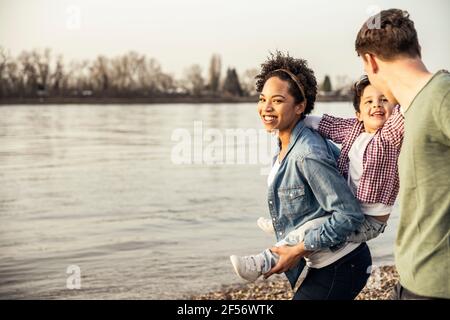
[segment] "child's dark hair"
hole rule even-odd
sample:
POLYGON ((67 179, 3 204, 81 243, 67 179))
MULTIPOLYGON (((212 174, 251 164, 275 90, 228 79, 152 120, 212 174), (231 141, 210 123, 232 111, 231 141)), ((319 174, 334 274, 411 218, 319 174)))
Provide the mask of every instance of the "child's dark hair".
POLYGON ((354 83, 352 87, 353 99, 353 105, 356 111, 360 113, 360 103, 364 90, 370 83, 369 79, 368 79, 367 75, 363 75, 360 80, 354 83))
POLYGON ((317 82, 313 71, 308 67, 306 59, 296 59, 277 50, 275 53, 271 53, 267 60, 262 64, 260 73, 255 77, 256 81, 256 91, 261 92, 266 81, 270 78, 274 76, 289 83, 289 92, 294 98, 296 104, 303 102, 306 97, 306 106, 302 118, 313 110, 317 92, 317 82), (303 89, 305 95, 304 97, 298 86, 288 73, 287 73, 279 69, 285 69, 292 73, 298 80, 303 89))

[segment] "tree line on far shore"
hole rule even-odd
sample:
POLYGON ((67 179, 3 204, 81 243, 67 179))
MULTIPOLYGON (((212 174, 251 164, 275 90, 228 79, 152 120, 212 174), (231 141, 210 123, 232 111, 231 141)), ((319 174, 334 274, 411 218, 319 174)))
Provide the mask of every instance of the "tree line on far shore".
MULTIPOLYGON (((72 61, 66 64, 62 55, 53 56, 50 49, 23 51, 16 57, 12 56, 4 49, 0 47, 0 98, 42 98, 46 97, 59 98, 130 98, 210 97, 214 98, 255 96, 255 78, 258 69, 248 69, 239 75, 235 68, 228 67, 223 76, 221 57, 217 54, 212 55, 206 77, 203 76, 203 71, 200 65, 194 64, 185 69, 182 77, 178 79, 168 73, 164 72, 159 62, 155 59, 133 51, 111 58, 101 55, 93 60, 72 61)), ((346 86, 344 85, 338 90, 333 91, 330 78, 326 76, 320 87, 321 91, 324 95, 341 95, 346 86)))

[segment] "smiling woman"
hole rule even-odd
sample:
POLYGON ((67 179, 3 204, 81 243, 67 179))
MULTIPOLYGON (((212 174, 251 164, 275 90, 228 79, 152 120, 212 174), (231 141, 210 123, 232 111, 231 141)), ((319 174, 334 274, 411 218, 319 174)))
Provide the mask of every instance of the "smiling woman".
POLYGON ((305 109, 305 103, 295 103, 295 98, 288 93, 288 88, 285 84, 285 81, 273 76, 265 84, 265 89, 260 95, 258 106, 258 110, 260 115, 267 130, 270 131, 277 129, 282 133, 293 130, 292 128, 303 113, 305 109))
POLYGON ((257 92, 260 92, 260 97, 258 105, 258 111, 263 121, 265 128, 269 131, 278 130, 281 143, 286 143, 282 149, 286 150, 287 145, 290 133, 297 122, 313 110, 317 92, 317 83, 313 72, 307 65, 307 61, 300 59, 295 59, 289 56, 283 56, 281 52, 277 51, 262 67, 261 73, 256 77, 257 81, 256 86, 257 92), (288 65, 292 70, 287 69, 288 65))

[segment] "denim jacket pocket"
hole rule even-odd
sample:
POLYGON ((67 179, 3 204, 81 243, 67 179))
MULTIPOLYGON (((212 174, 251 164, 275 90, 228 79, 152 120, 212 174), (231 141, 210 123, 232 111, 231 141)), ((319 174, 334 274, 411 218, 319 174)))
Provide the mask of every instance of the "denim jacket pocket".
POLYGON ((296 187, 284 188, 279 188, 278 193, 280 199, 281 205, 281 210, 285 209, 290 216, 297 216, 301 209, 304 204, 305 196, 305 190, 304 186, 294 186, 296 187))

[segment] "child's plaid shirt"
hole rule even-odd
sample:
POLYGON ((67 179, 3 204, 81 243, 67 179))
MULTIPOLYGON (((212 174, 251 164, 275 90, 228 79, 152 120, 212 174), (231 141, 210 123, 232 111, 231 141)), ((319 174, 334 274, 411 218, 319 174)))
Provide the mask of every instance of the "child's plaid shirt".
MULTIPOLYGON (((393 205, 397 196, 399 189, 398 159, 403 138, 404 130, 404 118, 400 111, 400 107, 396 106, 391 115, 382 127, 378 129, 367 146, 363 158, 363 171, 357 191, 356 197, 362 202, 371 203, 382 203, 386 205, 393 205)), ((320 121, 318 130, 321 135, 339 144, 342 144, 341 154, 338 160, 338 168, 343 176, 348 180, 349 160, 348 155, 351 147, 356 139, 364 130, 363 123, 354 118, 350 119, 344 119, 331 116, 325 114, 320 121)))

